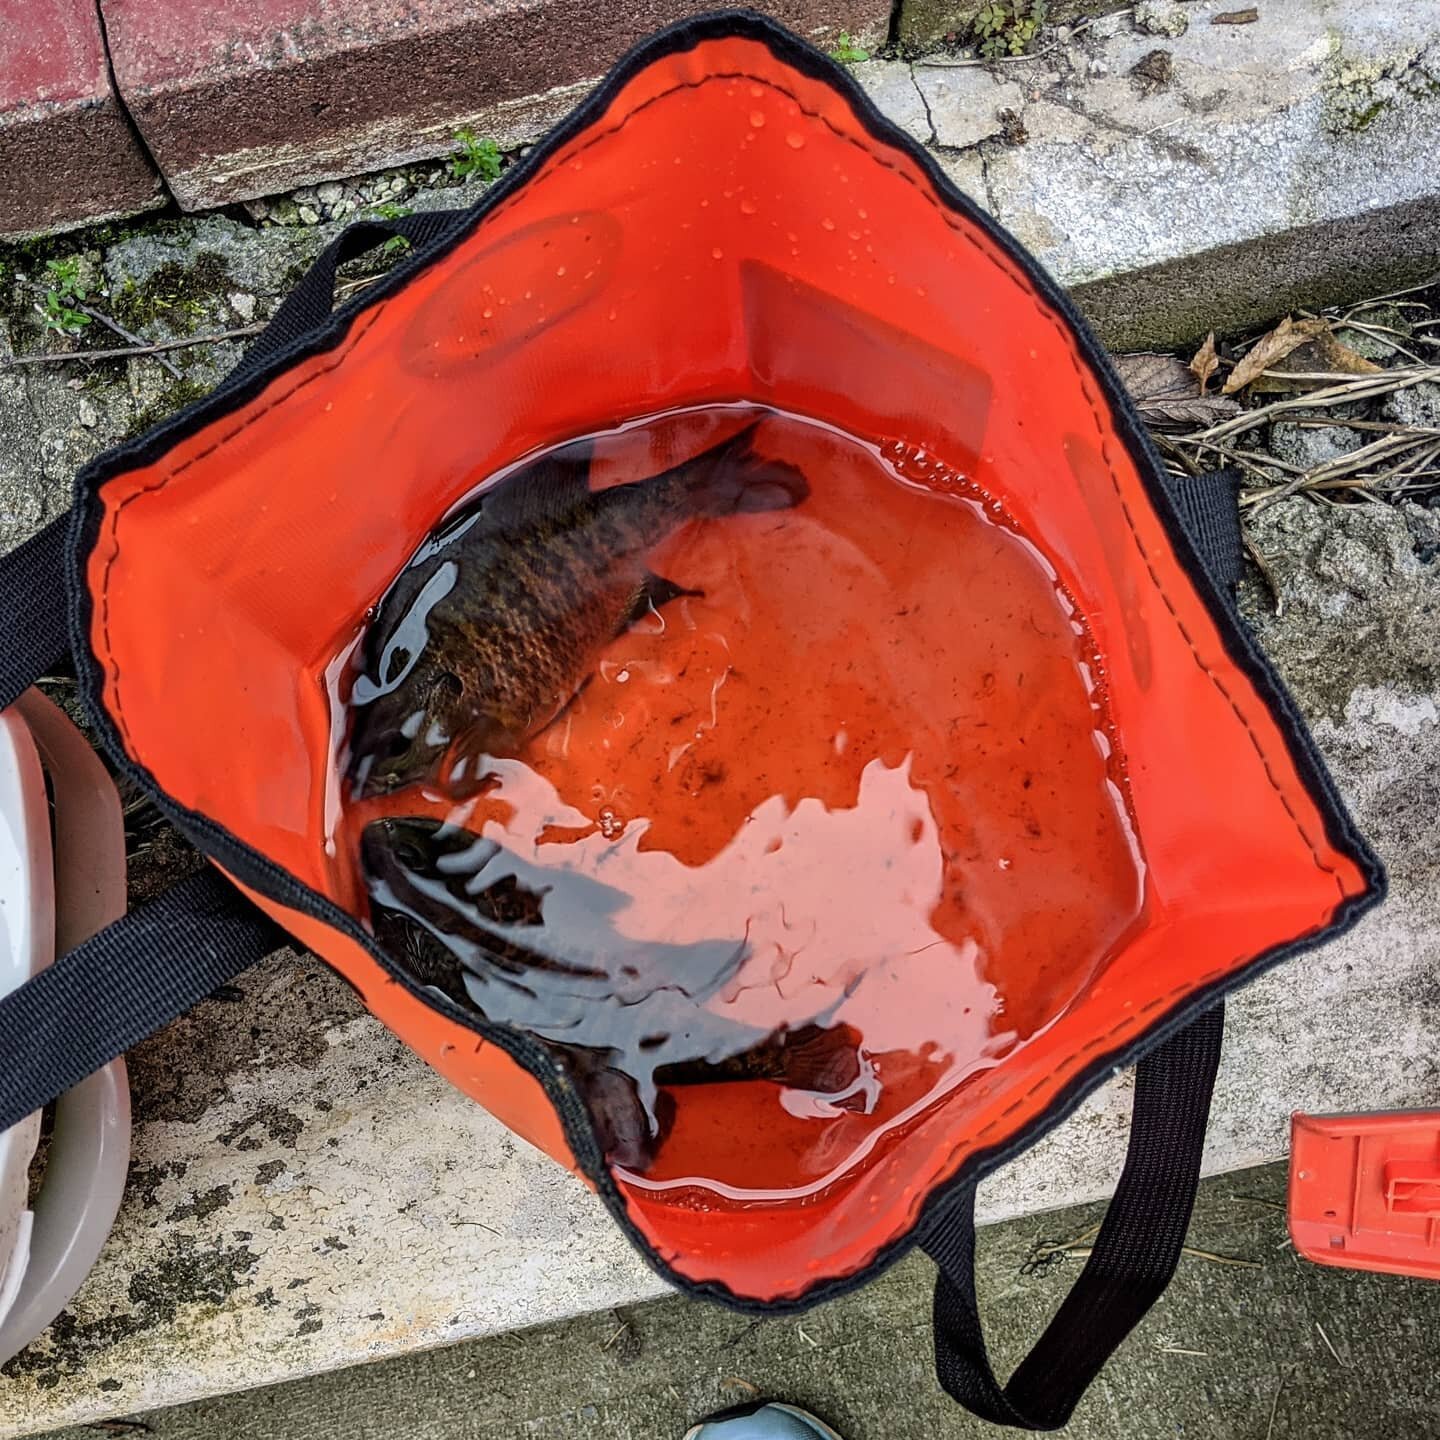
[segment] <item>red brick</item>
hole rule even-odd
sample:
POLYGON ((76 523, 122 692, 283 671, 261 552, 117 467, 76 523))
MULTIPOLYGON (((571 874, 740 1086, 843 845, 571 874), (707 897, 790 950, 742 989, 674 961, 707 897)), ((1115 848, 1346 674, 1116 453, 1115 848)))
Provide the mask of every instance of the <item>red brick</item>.
POLYGON ((158 180, 112 91, 95 0, 0 0, 0 229, 0 235, 25 235, 137 212, 162 202, 158 180))
MULTIPOLYGON (((142 135, 181 204, 194 209, 445 152, 462 123, 505 144, 528 141, 573 104, 574 93, 546 93, 599 76, 635 40, 676 18, 713 7, 679 0, 326 0, 102 0, 117 82, 142 135)), ((852 32, 870 40, 884 35, 890 10, 889 0, 761 0, 760 6, 802 33, 833 37, 839 14, 852 32)))

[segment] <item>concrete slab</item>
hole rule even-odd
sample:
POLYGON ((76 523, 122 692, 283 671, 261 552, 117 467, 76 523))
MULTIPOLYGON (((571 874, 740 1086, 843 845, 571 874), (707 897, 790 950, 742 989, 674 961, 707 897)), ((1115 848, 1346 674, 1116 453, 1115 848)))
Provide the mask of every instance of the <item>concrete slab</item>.
MULTIPOLYGON (((685 0, 634 0, 599 7, 577 0, 494 0, 480 7, 467 0, 437 0, 422 7, 403 0, 374 0, 338 5, 329 0, 103 0, 117 80, 136 122, 182 207, 193 209, 271 193, 288 187, 445 153, 462 125, 511 147, 532 141, 573 106, 583 82, 595 80, 633 42, 670 21, 708 8, 685 0)), ((881 0, 859 0, 840 15, 823 0, 770 0, 757 6, 823 45, 833 43, 843 25, 860 43, 884 40, 890 7, 881 0)))
POLYGON ((159 179, 133 134, 112 90, 100 23, 94 0, 0 0, 0 175, 0 238, 23 236, 138 212, 163 202, 159 179))
MULTIPOLYGON (((928 1356, 932 1269, 914 1258, 869 1287, 807 1316, 754 1323, 719 1310, 670 1299, 273 1388, 143 1415, 152 1440, 370 1440, 388 1436, 428 1440, 678 1440, 696 1419, 761 1395, 802 1403, 852 1440, 996 1440, 1002 1433, 955 1408, 936 1383, 928 1356)), ((1285 1242, 1283 1165, 1242 1172, 1203 1184, 1190 1231, 1195 1247, 1235 1263, 1187 1256, 1162 1301, 1113 1358, 1064 1431, 1067 1440, 1356 1440, 1432 1440, 1440 1426, 1433 1339, 1440 1322, 1440 1285, 1299 1265, 1285 1242)), ((1090 1207, 1027 1217, 985 1230, 977 1250, 977 1282, 992 1355, 1001 1374, 1034 1339, 1080 1268, 1078 1257, 1033 1264, 1037 1246, 1062 1244, 1084 1234, 1100 1217, 1090 1207)), ((76 1428, 53 1440, 94 1440, 95 1431, 76 1428)))
MULTIPOLYGON (((938 145, 980 156, 991 209, 1078 297, 1102 296, 1109 344, 1123 349, 1190 338, 1206 328, 1251 323, 1262 291, 1282 313, 1294 292, 1317 304, 1414 281, 1440 269, 1440 190, 1434 158, 1440 139, 1440 2, 1333 6, 1322 0, 1270 0, 1253 25, 1211 25, 1227 4, 1203 0, 1183 7, 1189 28, 1173 37, 1138 28, 1128 12, 1097 18, 1068 42, 1039 47, 1036 55, 987 67, 949 56, 917 61, 912 67, 938 145)), ((901 93, 888 75, 886 93, 901 93)))

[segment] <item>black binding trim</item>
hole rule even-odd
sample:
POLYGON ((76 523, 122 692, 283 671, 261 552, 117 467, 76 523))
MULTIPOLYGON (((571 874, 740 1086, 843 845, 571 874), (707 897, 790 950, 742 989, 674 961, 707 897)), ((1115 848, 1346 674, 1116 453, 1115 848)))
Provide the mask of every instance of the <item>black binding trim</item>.
POLYGON ((679 21, 632 49, 597 89, 520 161, 508 168, 472 209, 454 214, 437 238, 415 249, 394 270, 309 334, 280 346, 259 365, 243 365, 214 392, 150 432, 96 459, 77 476, 72 541, 67 557, 71 633, 83 701, 91 721, 117 768, 153 798, 166 817, 241 882, 276 902, 320 920, 363 947, 390 976, 417 998, 503 1050, 537 1078, 555 1107, 576 1160, 592 1180, 616 1222, 660 1275, 679 1289, 752 1314, 793 1313, 847 1293, 906 1255, 949 1198, 989 1173, 1066 1118, 1111 1073, 1165 1040, 1233 989, 1280 962, 1345 932, 1385 895, 1384 868, 1349 818, 1297 711, 1274 671, 1239 624, 1197 550, 1163 481, 1163 468, 1109 360, 1063 291, 1014 240, 956 189, 927 151, 884 117, 846 70, 766 17, 745 11, 723 11, 679 21), (970 1156, 955 1176, 929 1196, 913 1230, 885 1247, 860 1272, 816 1284, 795 1297, 762 1303, 735 1294, 722 1283, 690 1281, 656 1254, 637 1228, 603 1159, 576 1090, 537 1043, 521 1033, 481 1021, 418 986, 383 953, 355 919, 205 816, 184 807, 165 794, 147 768, 131 760, 101 700, 104 676, 89 646, 92 601, 84 582, 84 560, 95 543, 102 515, 95 495, 108 478, 156 460, 174 446, 249 400, 294 363, 337 347, 361 312, 399 292, 415 275, 444 258, 557 151, 601 117, 621 89, 652 62, 711 40, 736 36, 760 42, 781 62, 828 85, 847 101, 871 137, 904 153, 921 168, 945 203, 988 237, 1018 268, 1066 327, 1109 404, 1119 435, 1136 465, 1181 567, 1210 613, 1230 659, 1246 675, 1278 721, 1293 763, 1322 813, 1329 842, 1358 866, 1370 889, 1337 905, 1330 922, 1286 945, 1274 947, 1215 983, 1190 995, 1135 1042, 1099 1057, 1074 1079, 1049 1110, 1003 1142, 970 1156))

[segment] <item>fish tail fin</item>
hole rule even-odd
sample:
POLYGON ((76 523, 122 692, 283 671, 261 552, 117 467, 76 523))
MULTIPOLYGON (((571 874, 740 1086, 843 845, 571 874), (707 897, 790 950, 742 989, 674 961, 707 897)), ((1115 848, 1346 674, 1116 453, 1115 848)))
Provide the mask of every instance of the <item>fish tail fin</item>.
POLYGON ((754 421, 741 431, 698 455, 684 466, 686 486, 696 513, 711 518, 738 513, 762 512, 791 508, 801 503, 809 494, 809 486, 802 472, 791 464, 758 456, 752 446, 760 421, 754 421))
POLYGON ((861 1072, 859 1053, 862 1038, 857 1030, 847 1024, 825 1027, 812 1024, 789 1031, 784 1035, 780 1055, 781 1072, 778 1077, 789 1088, 829 1094, 842 1092, 854 1084, 861 1072))

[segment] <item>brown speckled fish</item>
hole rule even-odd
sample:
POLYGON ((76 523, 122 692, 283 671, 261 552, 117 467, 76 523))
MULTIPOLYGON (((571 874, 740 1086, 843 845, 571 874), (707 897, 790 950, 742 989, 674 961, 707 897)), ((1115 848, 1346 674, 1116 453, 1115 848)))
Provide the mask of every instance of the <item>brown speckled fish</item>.
POLYGON ((592 879, 544 871, 476 834, 423 817, 391 817, 366 826, 360 848, 375 937, 412 978, 491 1020, 530 1032, 568 1075, 590 1112, 603 1150, 612 1163, 643 1172, 668 1133, 675 1109, 666 1087, 760 1079, 842 1100, 861 1078, 859 1033, 825 1015, 768 1030, 730 1020, 708 1008, 723 986, 734 979, 746 953, 744 944, 718 940, 676 945, 637 941, 620 933, 613 920, 625 897, 592 879))
POLYGON ((589 487, 590 445, 584 442, 561 448, 506 478, 427 540, 381 601, 366 638, 362 673, 353 688, 348 773, 355 794, 379 794, 422 780, 439 781, 446 764, 463 756, 510 755, 559 715, 589 677, 603 649, 635 618, 686 591, 649 571, 646 556, 661 541, 691 518, 787 508, 803 500, 809 489, 797 469, 753 454, 754 425, 659 476, 595 492, 589 487))

